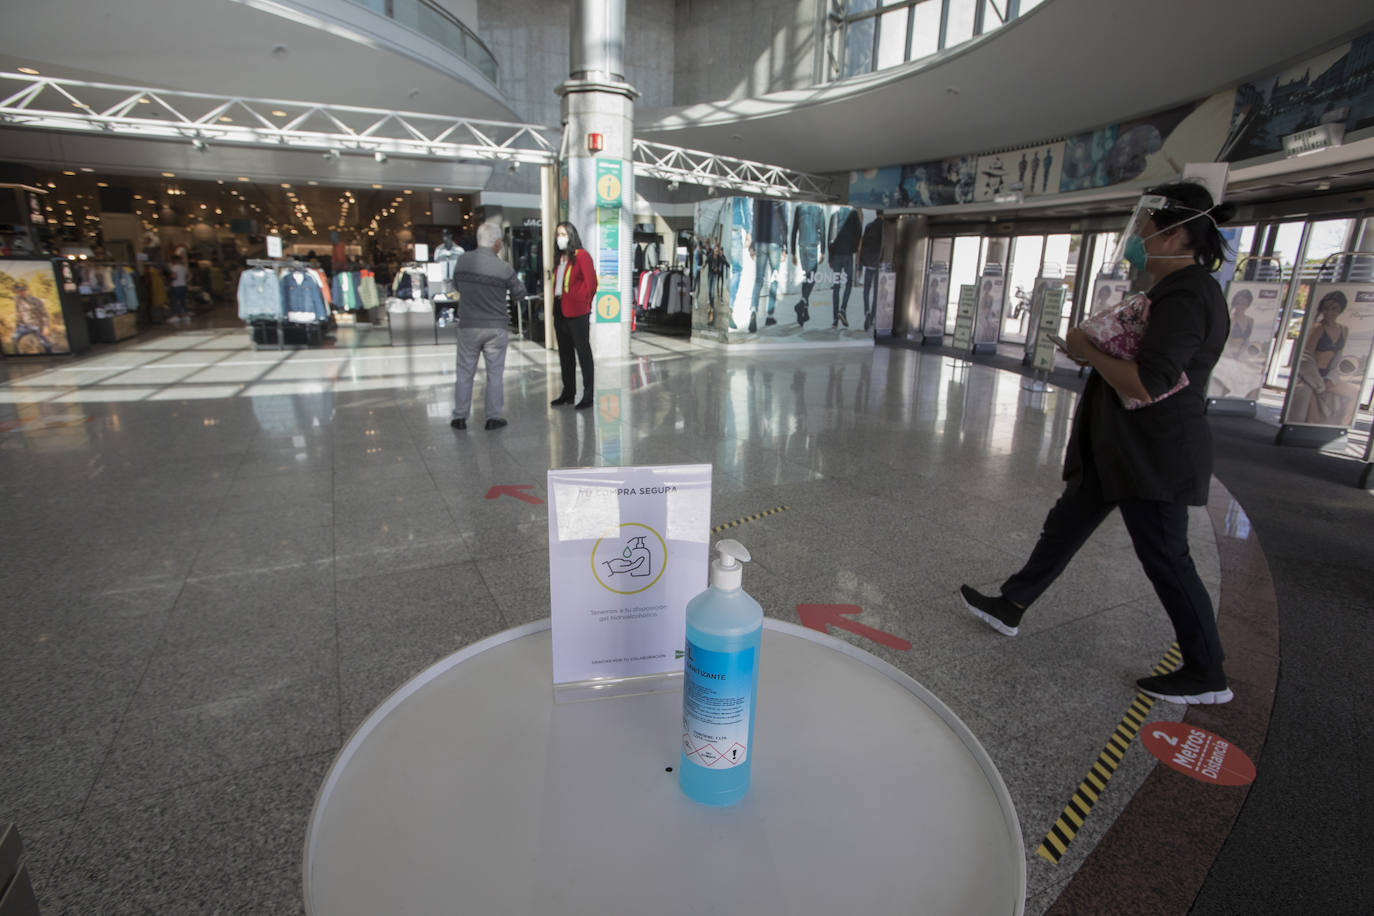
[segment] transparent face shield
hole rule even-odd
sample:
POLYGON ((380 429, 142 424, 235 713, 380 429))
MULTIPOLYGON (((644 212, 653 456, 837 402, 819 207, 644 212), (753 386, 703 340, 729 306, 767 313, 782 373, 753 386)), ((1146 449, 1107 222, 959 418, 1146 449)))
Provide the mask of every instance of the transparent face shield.
POLYGON ((1144 237, 1147 223, 1156 211, 1166 209, 1170 202, 1167 197, 1160 195, 1143 195, 1139 199, 1128 221, 1118 237, 1110 257, 1104 266, 1109 270, 1117 270, 1126 259, 1126 248, 1130 237, 1144 237))

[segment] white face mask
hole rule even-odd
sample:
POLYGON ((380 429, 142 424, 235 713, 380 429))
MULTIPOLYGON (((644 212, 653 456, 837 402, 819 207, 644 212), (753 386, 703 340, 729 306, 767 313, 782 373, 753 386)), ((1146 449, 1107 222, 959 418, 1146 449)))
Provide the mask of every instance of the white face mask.
POLYGON ((566 250, 569 242, 568 236, 564 235, 558 235, 556 238, 556 243, 559 250, 566 250))

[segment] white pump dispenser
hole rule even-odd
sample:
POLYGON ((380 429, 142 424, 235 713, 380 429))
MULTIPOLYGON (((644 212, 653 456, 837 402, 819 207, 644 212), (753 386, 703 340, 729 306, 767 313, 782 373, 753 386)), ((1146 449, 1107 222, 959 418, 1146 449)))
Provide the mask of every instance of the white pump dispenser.
POLYGON ((740 588, 742 579, 742 562, 748 562, 752 559, 749 551, 740 543, 732 539, 723 539, 715 544, 718 555, 710 564, 709 584, 713 587, 728 591, 740 588))

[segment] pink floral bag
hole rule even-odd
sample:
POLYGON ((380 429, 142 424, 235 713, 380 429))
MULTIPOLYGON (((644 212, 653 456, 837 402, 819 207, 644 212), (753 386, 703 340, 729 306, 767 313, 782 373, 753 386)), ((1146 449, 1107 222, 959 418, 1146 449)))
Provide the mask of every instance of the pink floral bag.
MULTIPOLYGON (((1116 306, 1098 313, 1084 320, 1078 327, 1100 350, 1116 358, 1133 360, 1137 357, 1149 318, 1150 300, 1144 293, 1132 293, 1116 306)), ((1187 373, 1182 372, 1178 381, 1170 390, 1151 400, 1142 400, 1122 397, 1123 406, 1129 410, 1134 410, 1162 400, 1186 387, 1189 383, 1187 373)))

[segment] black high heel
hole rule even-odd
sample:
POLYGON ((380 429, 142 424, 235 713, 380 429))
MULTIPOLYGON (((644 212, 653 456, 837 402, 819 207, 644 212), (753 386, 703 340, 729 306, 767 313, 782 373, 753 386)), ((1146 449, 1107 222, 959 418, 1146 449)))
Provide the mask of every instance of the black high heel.
POLYGON ((573 398, 571 394, 563 394, 550 402, 550 406, 559 406, 573 403, 573 398))

